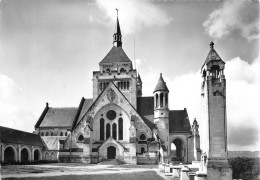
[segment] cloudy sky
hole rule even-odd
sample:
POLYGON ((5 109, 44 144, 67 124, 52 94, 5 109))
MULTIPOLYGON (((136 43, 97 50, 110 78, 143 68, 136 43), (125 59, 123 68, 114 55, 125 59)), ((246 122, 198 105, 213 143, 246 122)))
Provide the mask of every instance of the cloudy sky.
POLYGON ((45 103, 49 101, 50 107, 78 107, 81 97, 92 98, 92 71, 99 69, 98 64, 112 47, 112 37, 115 25, 116 12, 114 8, 119 8, 119 16, 123 39, 123 48, 136 65, 143 81, 143 96, 151 96, 161 71, 170 91, 170 109, 182 109, 187 107, 191 122, 196 117, 200 123, 200 86, 201 82, 200 69, 207 55, 210 41, 215 41, 215 48, 220 56, 226 63, 225 72, 227 83, 228 146, 230 150, 260 150, 259 142, 260 128, 260 72, 259 47, 259 2, 255 0, 238 0, 222 1, 192 0, 83 0, 0 0, 0 125, 31 132, 33 131, 34 125, 45 107, 45 103), (134 61, 134 38, 135 40, 135 54, 136 60, 134 61))

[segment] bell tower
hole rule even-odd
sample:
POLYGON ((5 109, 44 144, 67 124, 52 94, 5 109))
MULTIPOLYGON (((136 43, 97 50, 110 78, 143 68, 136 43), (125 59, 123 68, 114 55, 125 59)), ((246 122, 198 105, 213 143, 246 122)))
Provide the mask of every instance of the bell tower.
POLYGON ((162 76, 162 73, 160 73, 160 77, 156 86, 153 93, 154 95, 154 122, 156 126, 158 133, 159 136, 161 140, 161 146, 162 144, 165 148, 167 152, 168 155, 170 151, 169 136, 169 116, 168 99, 168 95, 169 91, 164 80, 162 76))
POLYGON ((226 104, 226 81, 224 73, 225 63, 220 57, 217 53, 214 48, 214 44, 212 41, 210 44, 210 50, 207 57, 205 62, 202 67, 201 72, 203 81, 201 87, 202 109, 202 121, 201 123, 203 131, 206 133, 201 136, 202 141, 203 159, 206 159, 204 169, 207 173, 208 179, 217 180, 224 180, 232 179, 232 170, 228 162, 227 149, 227 127, 226 104))

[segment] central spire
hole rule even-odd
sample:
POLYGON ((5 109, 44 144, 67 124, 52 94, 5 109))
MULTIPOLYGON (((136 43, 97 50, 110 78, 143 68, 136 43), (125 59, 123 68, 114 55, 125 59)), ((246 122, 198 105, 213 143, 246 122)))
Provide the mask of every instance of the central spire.
POLYGON ((122 45, 122 37, 119 23, 118 16, 118 10, 116 7, 117 14, 117 18, 115 30, 113 37, 113 42, 114 46, 119 47, 123 46, 122 45))

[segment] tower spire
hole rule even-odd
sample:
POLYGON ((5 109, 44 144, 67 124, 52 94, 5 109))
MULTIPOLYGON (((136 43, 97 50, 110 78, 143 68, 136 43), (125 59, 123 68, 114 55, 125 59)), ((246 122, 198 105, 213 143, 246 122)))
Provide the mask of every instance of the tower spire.
POLYGON ((115 31, 113 37, 113 42, 114 46, 118 47, 121 46, 122 46, 122 37, 119 23, 118 14, 118 9, 116 8, 117 13, 117 17, 115 31))

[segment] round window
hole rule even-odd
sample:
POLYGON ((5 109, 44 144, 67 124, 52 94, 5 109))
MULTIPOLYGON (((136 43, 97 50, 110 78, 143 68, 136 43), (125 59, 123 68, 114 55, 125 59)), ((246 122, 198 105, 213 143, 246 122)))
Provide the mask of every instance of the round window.
POLYGON ((84 139, 83 135, 81 135, 78 137, 78 141, 83 141, 84 139))
POLYGON ((116 117, 116 112, 113 110, 109 110, 106 115, 109 120, 114 120, 116 117))

